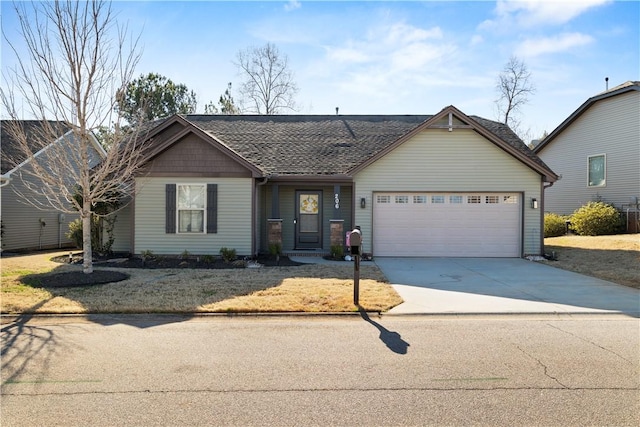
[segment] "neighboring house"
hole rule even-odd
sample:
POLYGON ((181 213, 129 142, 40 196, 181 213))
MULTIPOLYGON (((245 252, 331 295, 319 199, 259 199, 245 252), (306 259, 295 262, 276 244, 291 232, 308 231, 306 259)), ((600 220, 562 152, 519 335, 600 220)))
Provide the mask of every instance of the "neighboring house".
POLYGON ((534 150, 544 162, 561 175, 561 179, 545 192, 545 211, 566 215, 570 214, 589 201, 602 201, 612 204, 625 213, 630 212, 629 231, 638 231, 638 227, 632 228, 634 220, 637 221, 638 203, 640 196, 640 81, 630 81, 588 99, 540 143, 534 150))
POLYGON ((113 250, 136 252, 150 251, 157 254, 218 254, 221 247, 234 248, 241 256, 266 252, 272 244, 280 244, 284 254, 328 253, 333 245, 345 246, 346 233, 360 225, 364 252, 379 256, 517 257, 542 253, 542 225, 543 187, 556 181, 557 177, 508 127, 500 123, 466 115, 451 105, 433 116, 246 116, 194 115, 170 117, 150 132, 151 147, 144 173, 136 179, 136 200, 118 213, 113 250))
MULTIPOLYGON (((3 251, 18 251, 69 247, 72 243, 66 236, 70 222, 77 218, 77 215, 63 213, 51 208, 39 209, 28 203, 20 194, 38 200, 41 205, 46 205, 46 200, 31 195, 25 185, 25 181, 36 183, 40 182, 27 173, 30 167, 31 159, 25 157, 8 130, 11 121, 2 120, 0 136, 1 162, 0 216, 2 223, 1 247, 3 251)), ((49 121, 48 126, 59 129, 60 137, 54 141, 48 146, 34 153, 35 156, 42 156, 46 159, 47 151, 59 144, 69 144, 73 148, 72 126, 65 122, 49 121)), ((26 120, 18 122, 24 129, 27 136, 42 134, 43 121, 26 120)), ((104 155, 104 151, 97 141, 93 137, 95 152, 92 153, 96 161, 104 155)), ((33 145, 32 150, 36 151, 33 145)))

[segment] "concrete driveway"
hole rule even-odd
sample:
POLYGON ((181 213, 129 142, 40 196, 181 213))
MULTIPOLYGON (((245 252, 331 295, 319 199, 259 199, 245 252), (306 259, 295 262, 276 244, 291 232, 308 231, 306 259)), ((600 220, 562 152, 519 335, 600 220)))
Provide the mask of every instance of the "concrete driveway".
POLYGON ((389 311, 388 314, 517 313, 621 313, 640 318, 640 290, 635 289, 523 259, 471 258, 376 258, 375 262, 405 302, 389 311))

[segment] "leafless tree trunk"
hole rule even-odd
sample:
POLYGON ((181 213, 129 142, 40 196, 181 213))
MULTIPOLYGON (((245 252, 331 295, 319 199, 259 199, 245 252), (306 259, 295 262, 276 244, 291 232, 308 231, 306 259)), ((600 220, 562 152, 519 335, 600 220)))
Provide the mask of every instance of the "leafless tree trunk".
POLYGON ((239 91, 241 95, 242 110, 259 114, 273 115, 285 110, 295 110, 295 98, 298 88, 289 69, 287 56, 281 53, 275 45, 269 43, 264 46, 256 48, 251 48, 238 52, 237 59, 235 63, 244 79, 239 91))
POLYGON ((498 77, 496 88, 499 98, 495 101, 498 109, 498 113, 502 122, 514 128, 519 128, 519 122, 514 116, 520 109, 524 105, 529 102, 529 96, 535 93, 535 87, 531 81, 531 74, 528 70, 525 63, 516 57, 512 55, 498 77))
POLYGON ((110 3, 101 0, 78 2, 72 0, 59 2, 16 3, 14 7, 20 24, 19 40, 12 40, 3 32, 4 38, 16 57, 16 66, 3 72, 2 103, 12 120, 8 131, 16 142, 20 158, 29 160, 28 167, 21 168, 23 181, 29 192, 20 195, 23 200, 40 209, 53 209, 68 213, 79 213, 83 223, 84 273, 93 273, 91 238, 91 217, 97 204, 114 202, 132 194, 134 187, 131 180, 141 165, 142 150, 136 146, 137 130, 122 132, 120 117, 114 115, 115 94, 129 82, 140 55, 137 48, 138 38, 128 38, 127 29, 117 25, 110 3), (106 152, 97 143, 92 130, 106 124, 115 126, 113 139, 106 152), (30 131, 22 119, 25 113, 38 122, 37 131, 30 131), (62 124, 68 132, 63 137, 62 124), (20 107, 28 109, 24 114, 20 107), (44 149, 39 156, 34 155, 44 149))

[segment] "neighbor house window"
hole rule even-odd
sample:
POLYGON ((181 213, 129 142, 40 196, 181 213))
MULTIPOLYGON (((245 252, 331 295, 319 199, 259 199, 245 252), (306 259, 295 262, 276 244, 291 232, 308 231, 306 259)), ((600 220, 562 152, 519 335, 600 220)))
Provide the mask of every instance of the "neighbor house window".
POLYGON ((442 195, 432 195, 431 198, 431 203, 434 204, 444 204, 445 202, 445 197, 442 195))
POLYGON ((588 156, 588 186, 591 187, 604 186, 606 182, 606 156, 604 154, 600 155, 588 156))
POLYGON ((463 203, 463 196, 459 195, 451 195, 449 198, 449 203, 452 204, 459 204, 463 203))
POLYGON ((408 204, 409 202, 409 197, 407 196, 395 196, 395 203, 398 204, 408 204))
POLYGON ((391 200, 389 195, 377 195, 376 200, 376 202, 382 204, 386 204, 390 203, 390 199, 391 200))
POLYGON ((206 205, 206 196, 205 185, 177 185, 177 204, 178 226, 178 233, 204 233, 204 229, 206 205))

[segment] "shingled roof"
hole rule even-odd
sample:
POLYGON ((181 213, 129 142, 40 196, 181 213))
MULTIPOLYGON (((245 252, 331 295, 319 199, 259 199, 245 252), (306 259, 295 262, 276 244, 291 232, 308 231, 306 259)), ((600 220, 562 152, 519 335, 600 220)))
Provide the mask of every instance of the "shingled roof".
MULTIPOLYGON (((292 176, 299 175, 345 175, 352 169, 375 156, 405 135, 433 117, 432 115, 279 115, 269 116, 247 115, 187 115, 182 117, 195 126, 215 138, 242 157, 268 174, 292 176)), ((472 115, 472 120, 540 166, 547 168, 541 160, 504 124, 472 115)))
POLYGON ((430 116, 316 116, 301 115, 252 116, 188 115, 185 119, 214 137, 268 174, 287 175, 330 175, 343 174, 366 158, 373 156, 394 141, 429 118, 430 116))
MULTIPOLYGON (((45 132, 43 122, 38 120, 24 120, 18 121, 6 120, 2 120, 0 134, 1 166, 1 174, 5 174, 27 159, 25 155, 19 148, 17 143, 9 129, 12 124, 18 124, 23 128, 28 139, 27 143, 33 152, 37 152, 42 148, 42 144, 33 142, 45 132)), ((48 121, 47 124, 50 128, 59 130, 59 137, 63 136, 67 132, 72 129, 71 125, 65 122, 59 121, 48 121)), ((51 143, 55 142, 52 139, 51 143)))

